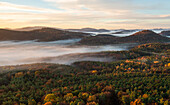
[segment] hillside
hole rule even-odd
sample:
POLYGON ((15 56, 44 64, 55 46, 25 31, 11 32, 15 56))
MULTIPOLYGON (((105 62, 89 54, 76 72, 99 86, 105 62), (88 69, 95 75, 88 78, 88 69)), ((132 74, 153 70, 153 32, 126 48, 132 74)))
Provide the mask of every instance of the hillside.
POLYGON ((65 30, 71 31, 84 32, 110 32, 110 30, 105 29, 101 29, 87 28, 84 28, 80 29, 67 29, 65 30))
POLYGON ((91 36, 83 38, 79 43, 79 44, 88 45, 101 45, 105 44, 103 45, 108 44, 115 44, 118 42, 115 40, 119 38, 115 36, 109 36, 101 35, 97 36, 99 35, 95 36, 91 36))
POLYGON ((102 53, 109 53, 110 57, 116 55, 125 58, 120 61, 112 62, 91 62, 87 61, 77 62, 70 66, 66 65, 46 64, 46 66, 41 66, 39 63, 36 70, 35 65, 27 65, 20 68, 17 66, 10 69, 16 68, 21 70, 16 71, 12 71, 0 74, 0 105, 56 105, 121 105, 170 105, 170 45, 168 44, 161 44, 157 43, 155 44, 146 44, 138 46, 128 51, 121 51, 115 52, 111 51, 102 53), (28 66, 28 68, 24 67, 28 66))
POLYGON ((16 31, 4 29, 0 29, 0 41, 15 40, 19 41, 30 40, 45 41, 50 41, 63 40, 67 39, 80 38, 84 37, 89 34, 87 34, 78 32, 72 32, 66 31, 50 28, 41 28, 43 29, 39 29, 31 31, 16 31))
POLYGON ((104 36, 92 36, 83 38, 79 43, 81 44, 94 45, 110 44, 126 43, 148 43, 163 42, 170 42, 170 39, 168 38, 155 33, 152 31, 148 30, 145 30, 138 32, 130 36, 124 37, 106 36, 108 37, 104 36))
POLYGON ((160 34, 164 36, 170 36, 170 31, 162 31, 160 34))
POLYGON ((170 41, 170 39, 162 36, 152 31, 148 30, 144 30, 139 32, 138 32, 130 36, 125 37, 121 38, 120 39, 121 42, 126 42, 141 43, 146 43, 161 42, 165 42, 170 41))
POLYGON ((36 26, 32 27, 26 27, 14 29, 12 30, 19 31, 31 31, 44 28, 48 28, 47 27, 39 26, 36 26))
POLYGON ((112 33, 113 34, 126 34, 137 31, 138 30, 123 30, 121 31, 120 31, 112 33))

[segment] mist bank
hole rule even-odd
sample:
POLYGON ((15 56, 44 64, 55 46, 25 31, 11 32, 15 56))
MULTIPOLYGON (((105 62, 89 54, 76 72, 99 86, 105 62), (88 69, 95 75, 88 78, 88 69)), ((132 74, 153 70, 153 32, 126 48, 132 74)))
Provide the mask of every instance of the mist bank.
POLYGON ((95 61, 106 62, 110 62, 115 61, 117 60, 115 55, 114 57, 112 56, 107 55, 107 53, 97 52, 94 53, 74 53, 62 55, 60 56, 48 57, 32 58, 21 60, 21 62, 34 63, 38 62, 41 63, 39 62, 44 63, 50 63, 61 64, 70 65, 75 62, 82 61, 95 61))
MULTIPOLYGON (((60 39, 61 40, 56 40, 55 38, 51 37, 54 41, 42 41, 38 40, 16 41, 0 41, 0 66, 15 65, 27 64, 38 63, 45 63, 66 64, 70 64, 79 61, 97 61, 108 62, 116 60, 106 55, 102 56, 98 56, 95 52, 110 51, 118 51, 127 50, 132 47, 139 45, 139 43, 148 43, 155 42, 153 43, 160 42, 166 42, 170 41, 170 39, 166 37, 164 37, 152 31, 148 30, 144 30, 136 33, 130 36, 123 37, 119 37, 110 35, 88 36, 83 36, 88 34, 82 34, 80 35, 84 37, 76 37, 79 36, 79 33, 69 32, 69 33, 62 31, 62 36, 72 35, 75 37, 68 37, 64 40, 60 39)), ((50 33, 50 37, 52 35, 56 36, 56 29, 50 29, 46 28, 48 29, 34 30, 33 33, 47 33, 44 35, 49 35, 47 34, 50 33)), ((60 35, 61 34, 57 34, 58 36, 57 36, 59 39, 60 35)), ((22 35, 23 31, 22 30, 20 35, 22 35)), ((133 32, 131 31, 125 31, 128 32, 133 32)), ((45 38, 45 36, 44 37, 41 38, 45 38)))
POLYGON ((53 63, 66 64, 70 64, 77 61, 112 61, 112 58, 111 58, 104 56, 95 56, 95 54, 86 54, 88 53, 92 53, 104 51, 118 51, 127 50, 131 47, 138 45, 136 44, 117 44, 113 45, 97 46, 88 46, 82 45, 84 46, 79 45, 79 46, 74 43, 76 43, 81 40, 79 39, 71 39, 67 40, 64 40, 48 42, 25 41, 1 41, 0 44, 0 66, 13 65, 29 64, 34 63, 53 63), (85 54, 82 53, 87 53, 85 54))

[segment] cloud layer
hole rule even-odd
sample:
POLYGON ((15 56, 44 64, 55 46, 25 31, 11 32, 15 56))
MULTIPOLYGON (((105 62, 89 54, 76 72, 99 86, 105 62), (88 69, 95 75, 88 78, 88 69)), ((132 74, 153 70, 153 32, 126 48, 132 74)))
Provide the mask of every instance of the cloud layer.
POLYGON ((167 9, 169 8, 168 6, 169 2, 165 0, 164 2, 161 2, 161 0, 155 0, 155 2, 150 2, 154 0, 143 0, 143 2, 139 2, 136 0, 88 0, 90 1, 84 0, 44 0, 42 1, 46 2, 49 7, 50 8, 43 8, 38 6, 24 5, 15 4, 7 2, 0 2, 0 27, 13 27, 13 28, 17 27, 30 26, 39 25, 56 27, 65 28, 80 28, 84 27, 107 28, 111 29, 126 28, 157 28, 161 27, 164 28, 169 28, 170 24, 168 24, 168 21, 170 21, 170 14, 167 9), (59 9, 53 9, 50 7, 54 7, 59 9))

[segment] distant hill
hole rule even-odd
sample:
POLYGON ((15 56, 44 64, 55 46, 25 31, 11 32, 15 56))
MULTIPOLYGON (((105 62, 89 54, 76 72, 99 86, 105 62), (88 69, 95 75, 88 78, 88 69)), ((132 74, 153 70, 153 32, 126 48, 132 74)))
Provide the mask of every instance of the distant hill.
POLYGON ((12 30, 19 31, 31 31, 44 28, 48 28, 47 27, 39 26, 36 26, 32 27, 26 27, 14 29, 12 30))
POLYGON ((65 30, 71 31, 84 32, 110 32, 110 30, 105 29, 101 29, 87 28, 84 28, 80 29, 67 29, 65 30))
POLYGON ((90 45, 95 45, 110 44, 128 43, 148 43, 163 42, 170 42, 170 38, 165 37, 158 34, 152 31, 148 30, 144 30, 139 32, 138 32, 130 36, 125 37, 105 36, 92 36, 83 38, 79 43, 81 44, 90 45))
POLYGON ((103 36, 107 37, 105 36, 110 37, 108 36, 112 37, 114 35, 106 34, 98 34, 95 36, 103 36))
POLYGON ((108 36, 98 35, 96 36, 92 36, 83 38, 79 43, 79 44, 90 45, 97 45, 110 44, 117 44, 115 42, 117 38, 116 36, 108 36))
POLYGON ((164 37, 150 30, 145 30, 138 32, 130 36, 125 37, 121 38, 123 42, 129 42, 142 43, 146 43, 161 42, 166 42, 170 41, 170 39, 166 37, 164 37))
MULTIPOLYGON (((99 34, 96 36, 90 36, 90 34, 79 32, 72 32, 65 30, 61 30, 53 28, 40 28, 42 29, 38 29, 30 31, 17 31, 5 29, 0 29, 0 41, 16 40, 17 41, 33 40, 42 41, 52 41, 69 39, 78 38, 83 38, 79 43, 79 44, 92 45, 112 44, 125 43, 146 43, 163 42, 170 42, 170 38, 165 37, 158 34, 152 31, 148 30, 144 30, 136 33, 130 36, 124 37, 118 37, 107 34, 99 34)), ((163 34, 168 33, 168 31, 164 32, 161 33, 163 34)), ((86 28, 86 30, 89 29, 90 31, 90 28, 86 28)), ((101 28, 100 30, 102 30, 101 28)), ((95 32, 95 29, 94 30, 95 32)))
POLYGON ((170 31, 162 31, 160 34, 164 36, 170 36, 170 31))
POLYGON ((138 30, 123 30, 121 31, 120 31, 112 33, 113 34, 126 34, 137 31, 138 30))
POLYGON ((88 35, 88 34, 77 32, 72 32, 66 31, 50 28, 41 28, 43 29, 39 29, 31 31, 16 31, 4 29, 0 29, 0 41, 15 40, 19 41, 30 40, 45 41, 49 41, 62 40, 69 39, 78 38, 82 38, 88 35))

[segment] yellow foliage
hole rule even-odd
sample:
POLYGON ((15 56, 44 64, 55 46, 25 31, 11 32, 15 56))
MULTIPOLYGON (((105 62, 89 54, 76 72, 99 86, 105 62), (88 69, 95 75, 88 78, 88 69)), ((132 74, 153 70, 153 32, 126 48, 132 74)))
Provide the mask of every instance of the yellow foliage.
POLYGON ((87 99, 89 95, 88 93, 79 93, 78 97, 83 99, 87 99))
POLYGON ((19 105, 19 103, 18 102, 14 102, 13 105, 19 105))
POLYGON ((164 99, 162 97, 160 100, 161 105, 162 104, 164 103, 164 99))
POLYGON ((82 96, 88 96, 88 93, 83 93, 82 96))
POLYGON ((40 71, 36 71, 35 74, 36 76, 40 74, 40 71))
POLYGON ((166 64, 165 63, 165 67, 170 67, 170 63, 166 64))
POLYGON ((90 102, 85 105, 99 105, 95 102, 90 102))
POLYGON ((75 105, 73 101, 72 102, 71 100, 70 105, 75 105))
POLYGON ((169 105, 169 103, 167 99, 164 103, 164 105, 169 105))
POLYGON ((120 68, 118 67, 120 66, 116 66, 116 69, 120 68))
POLYGON ((68 101, 69 101, 73 99, 73 94, 72 93, 68 93, 63 97, 68 101))
POLYGON ((73 94, 71 93, 66 93, 68 94, 63 97, 73 97, 73 94))
POLYGON ((55 103, 56 102, 58 101, 57 97, 53 94, 50 94, 46 95, 46 96, 44 100, 46 102, 50 102, 50 101, 55 103))
POLYGON ((119 91, 117 95, 119 96, 117 97, 121 97, 122 95, 122 91, 119 91))
POLYGON ((170 90, 168 90, 167 93, 168 94, 170 95, 170 90))
POLYGON ((15 74, 15 77, 20 77, 24 76, 24 73, 23 72, 19 72, 15 74))

